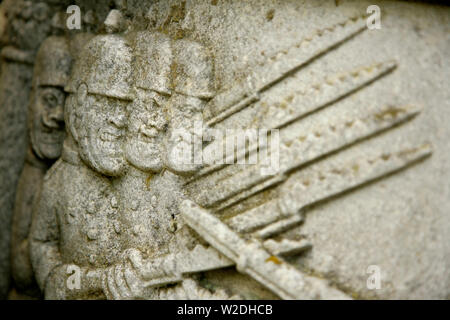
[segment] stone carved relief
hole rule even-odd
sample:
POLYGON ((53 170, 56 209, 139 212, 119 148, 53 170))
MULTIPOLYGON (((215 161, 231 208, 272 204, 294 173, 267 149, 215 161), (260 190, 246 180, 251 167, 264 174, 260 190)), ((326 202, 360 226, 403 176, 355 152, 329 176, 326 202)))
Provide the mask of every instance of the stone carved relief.
MULTIPOLYGON (((302 210, 311 204, 383 176, 429 154, 426 148, 395 150, 396 154, 379 161, 368 159, 368 163, 352 164, 362 170, 348 174, 346 168, 331 169, 333 182, 329 188, 325 183, 326 177, 320 176, 307 203, 299 201, 297 194, 306 192, 310 186, 294 171, 305 163, 387 129, 412 117, 416 112, 405 108, 374 109, 344 123, 338 122, 325 132, 314 132, 310 135, 286 139, 306 111, 301 109, 281 117, 271 117, 271 109, 256 118, 262 123, 282 130, 281 168, 271 176, 260 175, 260 166, 223 165, 203 168, 177 165, 192 164, 192 159, 181 159, 176 149, 191 143, 175 133, 181 128, 192 134, 194 121, 201 121, 204 108, 217 113, 208 120, 212 127, 237 113, 243 113, 267 91, 293 71, 362 31, 362 18, 353 18, 305 40, 290 50, 294 51, 303 46, 314 46, 300 57, 289 52, 261 66, 265 71, 273 69, 263 80, 255 74, 252 88, 240 87, 237 95, 234 89, 221 93, 213 99, 212 65, 202 45, 184 40, 172 40, 161 33, 141 32, 134 35, 133 48, 126 37, 118 35, 97 36, 88 43, 75 67, 67 90, 70 94, 66 108, 66 117, 69 133, 62 158, 49 175, 36 210, 31 252, 39 283, 47 298, 72 298, 76 295, 102 294, 113 299, 146 298, 155 299, 179 294, 163 287, 168 284, 190 281, 195 289, 195 281, 185 274, 236 265, 237 270, 250 276, 278 296, 285 299, 320 298, 348 298, 345 294, 331 287, 323 280, 306 275, 284 261, 283 256, 304 251, 310 244, 279 236, 303 221, 302 210), (265 189, 285 182, 286 190, 279 197, 236 215, 228 222, 214 216, 215 209, 226 210, 265 189), (83 268, 83 289, 69 293, 66 284, 68 263, 83 268), (189 226, 212 246, 208 249, 197 239, 179 231, 189 226), (198 255, 187 269, 182 268, 192 251, 182 243, 193 242, 198 255), (77 173, 78 186, 65 186, 64 181, 77 173), (234 105, 221 105, 221 101, 233 101, 234 105), (202 209, 192 202, 188 198, 211 210, 202 209), (250 243, 243 240, 243 235, 252 239, 250 243), (313 143, 321 148, 304 147, 313 143), (132 63, 134 53, 138 58, 132 63)), ((333 101, 369 81, 373 81, 395 68, 394 63, 373 66, 351 74, 315 88, 316 101, 327 100, 333 101)), ((205 289, 184 292, 189 298, 203 298, 205 289)), ((264 146, 250 145, 249 152, 260 152, 264 146)), ((215 140, 211 145, 221 144, 225 141, 215 140)), ((294 92, 292 100, 302 92, 294 92)))
MULTIPOLYGON (((91 298, 96 299, 214 299, 271 298, 294 299, 347 299, 355 297, 344 285, 301 267, 302 257, 316 254, 315 234, 302 233, 309 213, 322 204, 345 201, 347 195, 427 163, 432 153, 431 142, 417 136, 366 149, 372 140, 413 124, 421 117, 422 108, 393 94, 385 97, 385 104, 375 99, 363 107, 357 105, 357 95, 371 88, 388 84, 403 62, 382 53, 371 63, 347 63, 339 74, 330 74, 320 67, 333 61, 329 56, 367 33, 365 18, 361 13, 324 26, 265 59, 257 60, 241 79, 217 89, 216 60, 209 43, 188 37, 195 32, 195 16, 183 2, 183 6, 172 6, 167 17, 152 6, 147 18, 155 20, 146 27, 128 21, 122 10, 112 10, 104 22, 106 34, 94 36, 80 52, 65 90, 67 94, 65 105, 66 135, 61 157, 45 176, 40 195, 34 206, 30 242, 31 261, 39 287, 47 299, 91 298), (274 151, 262 141, 250 141, 247 146, 231 150, 227 148, 226 130, 261 128, 279 131, 279 165, 268 175, 262 163, 240 164, 242 160, 274 151), (201 137, 194 126, 199 122, 204 124, 203 130, 222 133, 206 143, 196 144, 201 137), (214 161, 199 164, 194 161, 198 147, 214 161), (79 274, 80 286, 67 285, 79 274), (234 163, 223 163, 222 159, 234 159, 234 163), (217 153, 213 150, 225 150, 225 154, 217 153)), ((41 158, 55 159, 60 151, 33 146, 38 139, 32 135, 33 153, 41 158)))

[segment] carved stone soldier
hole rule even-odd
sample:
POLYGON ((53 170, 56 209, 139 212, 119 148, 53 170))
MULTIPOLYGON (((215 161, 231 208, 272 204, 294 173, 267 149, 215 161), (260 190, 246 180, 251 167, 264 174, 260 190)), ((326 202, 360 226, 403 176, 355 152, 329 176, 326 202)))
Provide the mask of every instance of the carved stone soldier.
POLYGON ((174 62, 172 66, 173 92, 168 102, 167 108, 170 121, 167 137, 167 153, 166 160, 168 169, 180 175, 188 175, 193 173, 200 168, 202 162, 201 151, 202 144, 203 110, 206 103, 214 95, 213 66, 212 60, 207 48, 196 42, 185 39, 174 41, 173 49, 174 55, 174 62))
POLYGON ((116 187, 123 200, 121 204, 121 214, 125 230, 124 239, 127 248, 137 248, 150 257, 158 253, 167 252, 167 245, 173 234, 174 215, 173 202, 183 196, 176 188, 177 183, 175 177, 168 178, 169 172, 162 171, 164 166, 163 159, 164 150, 163 145, 164 132, 167 126, 167 113, 165 109, 168 97, 171 93, 170 70, 172 59, 171 39, 161 33, 139 32, 134 39, 134 50, 136 57, 134 65, 135 75, 135 99, 129 107, 127 133, 127 137, 125 145, 125 154, 127 159, 132 165, 125 176, 117 181, 116 187), (159 191, 165 188, 172 189, 172 193, 164 197, 159 191), (170 187, 166 184, 168 180, 173 180, 170 187))
POLYGON ((65 117, 67 132, 61 159, 54 165, 45 178, 40 198, 35 207, 31 235, 31 258, 37 281, 46 298, 66 299, 71 298, 103 298, 102 279, 106 268, 117 261, 122 250, 119 239, 121 230, 118 219, 118 199, 111 187, 111 177, 121 176, 127 167, 123 152, 123 141, 125 134, 125 109, 132 97, 130 89, 131 67, 132 54, 130 48, 122 37, 113 35, 95 36, 84 48, 76 63, 66 90, 70 93, 66 101, 65 117))
MULTIPOLYGON (((162 171, 163 167, 163 133, 167 124, 167 119, 164 107, 171 92, 170 85, 170 67, 172 60, 171 40, 163 34, 148 32, 138 32, 133 39, 133 47, 136 58, 134 62, 135 90, 135 98, 128 109, 127 139, 124 147, 126 159, 132 164, 124 176, 114 180, 115 191, 120 196, 120 203, 119 207, 122 242, 125 249, 135 249, 148 259, 168 252, 168 244, 173 236, 174 226, 174 215, 172 211, 176 206, 175 199, 182 197, 176 182, 166 178, 171 173, 162 171), (172 191, 162 195, 159 191, 165 188, 172 191)), ((125 280, 125 274, 130 275, 130 267, 125 263, 120 263, 111 267, 108 272, 107 287, 107 296, 112 299, 141 298, 145 296, 141 290, 130 292, 125 280)))
MULTIPOLYGON (((206 261, 209 253, 177 218, 179 205, 185 197, 182 187, 183 178, 174 172, 182 167, 172 168, 165 161, 166 149, 167 119, 174 130, 177 125, 181 125, 182 112, 186 111, 185 116, 193 116, 193 110, 183 110, 185 105, 174 106, 175 100, 170 104, 171 95, 176 94, 177 100, 185 102, 198 99, 194 96, 200 92, 174 81, 173 65, 177 64, 187 70, 190 66, 182 66, 182 62, 197 66, 193 60, 197 59, 194 55, 189 62, 172 56, 175 47, 180 49, 180 44, 159 33, 141 32, 135 36, 134 47, 136 56, 135 65, 135 75, 136 97, 129 110, 127 139, 125 143, 126 157, 131 165, 125 176, 114 181, 115 188, 120 196, 120 212, 123 229, 122 237, 125 250, 122 261, 108 269, 106 294, 110 299, 119 299, 141 298, 148 299, 186 299, 229 298, 222 290, 212 293, 202 287, 191 277, 182 275, 183 271, 175 266, 185 264, 189 271, 199 272, 223 263, 217 255, 212 255, 211 261, 206 261), (196 260, 192 269, 188 267, 192 262, 191 256, 196 260), (182 283, 174 287, 166 287, 166 284, 182 283), (186 90, 183 92, 175 92, 173 88, 186 90), (166 107, 180 109, 170 111, 166 107)), ((195 83, 199 90, 201 82, 210 84, 212 73, 202 74, 203 78, 198 74, 183 72, 185 83, 195 83)), ((183 49, 200 48, 199 43, 183 43, 183 49)))
POLYGON ((12 230, 12 273, 17 293, 32 297, 39 297, 40 292, 35 281, 29 255, 29 245, 28 238, 31 221, 32 205, 36 196, 40 190, 44 175, 52 163, 61 155, 62 145, 64 138, 64 120, 63 111, 65 99, 65 93, 63 89, 67 82, 70 72, 72 61, 67 40, 62 37, 49 37, 44 41, 39 50, 36 58, 28 116, 28 129, 31 142, 27 152, 26 161, 19 180, 16 196, 12 230))
POLYGON ((16 188, 26 155, 27 143, 27 124, 26 118, 33 73, 33 66, 36 53, 41 43, 52 31, 51 20, 59 1, 33 1, 11 0, 2 2, 2 7, 6 9, 7 21, 5 28, 5 37, 0 54, 0 123, 13 125, 1 125, 0 130, 0 150, 2 154, 2 160, 0 164, 0 179, 2 183, 0 190, 2 196, 0 200, 0 218, 2 222, 0 229, 0 298, 5 298, 9 290, 10 274, 10 254, 11 224, 16 188))

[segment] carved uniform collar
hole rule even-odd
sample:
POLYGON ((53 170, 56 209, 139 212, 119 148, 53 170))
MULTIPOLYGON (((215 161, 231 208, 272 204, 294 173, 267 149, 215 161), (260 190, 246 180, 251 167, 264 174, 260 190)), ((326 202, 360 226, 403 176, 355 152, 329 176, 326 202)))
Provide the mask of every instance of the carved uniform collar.
POLYGON ((64 145, 63 148, 61 158, 64 161, 73 165, 79 165, 81 164, 81 160, 77 151, 73 149, 66 145, 64 145))

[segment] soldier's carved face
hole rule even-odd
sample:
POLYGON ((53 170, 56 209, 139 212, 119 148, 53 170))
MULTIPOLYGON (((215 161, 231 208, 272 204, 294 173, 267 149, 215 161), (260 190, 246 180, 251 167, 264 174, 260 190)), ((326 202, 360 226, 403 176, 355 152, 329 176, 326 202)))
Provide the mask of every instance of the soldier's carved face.
POLYGON ((31 124, 30 133, 32 147, 35 153, 42 159, 57 159, 61 154, 62 144, 65 136, 64 127, 64 109, 65 94, 62 88, 58 87, 47 86, 36 88, 35 97, 31 106, 30 123, 31 124))
POLYGON ((79 113, 79 121, 77 130, 79 133, 78 142, 80 149, 80 155, 83 160, 96 171, 109 176, 117 176, 123 173, 126 166, 123 149, 123 144, 125 136, 126 118, 126 107, 128 102, 121 100, 98 95, 88 94, 79 113))
POLYGON ((167 168, 180 175, 188 175, 192 174, 199 169, 202 163, 201 151, 202 145, 202 133, 203 123, 202 110, 204 106, 204 102, 198 98, 181 95, 173 95, 168 102, 168 108, 170 111, 170 124, 167 135, 166 144, 167 151, 166 158, 167 168))
POLYGON ((144 171, 157 172, 161 170, 163 166, 162 155, 162 132, 165 128, 167 122, 163 108, 165 102, 165 98, 156 92, 144 90, 138 90, 135 101, 129 106, 128 131, 125 146, 125 152, 127 160, 134 166, 139 169, 144 171))

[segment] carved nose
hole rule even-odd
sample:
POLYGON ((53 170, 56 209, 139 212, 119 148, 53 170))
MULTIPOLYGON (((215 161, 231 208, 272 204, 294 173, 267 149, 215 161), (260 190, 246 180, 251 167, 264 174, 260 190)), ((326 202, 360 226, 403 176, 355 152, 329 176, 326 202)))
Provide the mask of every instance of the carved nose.
POLYGON ((43 121, 45 125, 46 126, 50 128, 56 128, 54 129, 60 128, 64 126, 64 118, 63 105, 59 105, 50 111, 49 111, 47 115, 43 117, 43 121))
POLYGON ((50 118, 55 121, 60 123, 64 121, 64 114, 63 105, 59 105, 59 106, 55 108, 53 112, 51 113, 50 118))
POLYGON ((122 128, 125 127, 126 122, 126 118, 125 114, 117 112, 116 113, 112 115, 109 119, 109 122, 118 128, 122 128))

